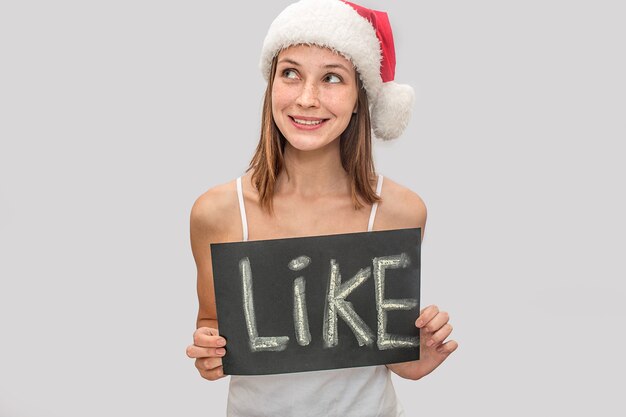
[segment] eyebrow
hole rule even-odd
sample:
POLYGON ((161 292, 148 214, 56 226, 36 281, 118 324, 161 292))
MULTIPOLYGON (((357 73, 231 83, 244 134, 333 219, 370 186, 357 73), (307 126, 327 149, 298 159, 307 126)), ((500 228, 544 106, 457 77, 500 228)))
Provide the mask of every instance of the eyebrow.
MULTIPOLYGON (((347 72, 350 73, 350 69, 349 71, 344 65, 337 63, 335 64, 328 64, 324 66, 324 68, 329 69, 338 68, 342 69, 347 72)), ((299 63, 291 59, 287 58, 284 58, 279 61, 278 60, 278 64, 283 63, 288 63, 292 65, 298 66, 302 66, 299 63)))

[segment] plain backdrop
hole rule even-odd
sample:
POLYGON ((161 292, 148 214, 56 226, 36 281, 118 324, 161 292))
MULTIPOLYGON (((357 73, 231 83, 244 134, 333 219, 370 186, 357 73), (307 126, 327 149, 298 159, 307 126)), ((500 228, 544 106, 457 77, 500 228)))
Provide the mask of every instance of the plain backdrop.
MULTIPOLYGON (((0 417, 166 416, 225 414, 228 379, 212 383, 201 378, 185 351, 195 328, 197 306, 195 266, 189 244, 189 212, 197 196, 244 173, 258 139, 264 82, 258 67, 261 45, 270 22, 290 1, 239 2, 110 0, 106 1, 5 1, 0 8, 0 417)), ((418 381, 392 379, 408 416, 484 416, 623 415, 623 360, 625 192, 626 88, 625 5, 619 1, 387 1, 361 0, 361 5, 388 11, 396 39, 397 81, 414 86, 417 98, 410 125, 400 140, 374 145, 377 170, 420 194, 429 209, 422 255, 422 305, 434 303, 449 311, 459 349, 434 373, 418 381)))

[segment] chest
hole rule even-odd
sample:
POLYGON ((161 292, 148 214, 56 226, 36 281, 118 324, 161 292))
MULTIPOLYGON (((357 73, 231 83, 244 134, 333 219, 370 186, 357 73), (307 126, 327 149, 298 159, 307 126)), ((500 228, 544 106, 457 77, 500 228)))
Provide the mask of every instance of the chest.
POLYGON ((360 232, 367 231, 368 223, 371 211, 371 206, 365 206, 359 209, 355 209, 350 199, 341 199, 325 198, 313 201, 278 199, 274 200, 274 212, 272 216, 264 210, 255 202, 250 202, 246 207, 246 214, 248 226, 248 240, 276 239, 281 238, 360 232))

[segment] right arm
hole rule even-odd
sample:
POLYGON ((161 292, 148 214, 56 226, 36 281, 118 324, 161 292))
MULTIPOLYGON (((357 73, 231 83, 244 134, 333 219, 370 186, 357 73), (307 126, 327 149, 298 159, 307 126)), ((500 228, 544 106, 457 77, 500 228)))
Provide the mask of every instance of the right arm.
POLYGON ((190 237, 192 251, 197 269, 197 288, 199 307, 196 323, 196 329, 193 335, 193 344, 188 346, 186 352, 190 358, 195 358, 195 365, 202 377, 209 380, 215 380, 224 376, 221 359, 225 353, 225 339, 219 336, 217 318, 210 249, 210 243, 220 242, 223 232, 219 230, 221 221, 219 197, 213 189, 198 198, 192 208, 190 218, 190 237))

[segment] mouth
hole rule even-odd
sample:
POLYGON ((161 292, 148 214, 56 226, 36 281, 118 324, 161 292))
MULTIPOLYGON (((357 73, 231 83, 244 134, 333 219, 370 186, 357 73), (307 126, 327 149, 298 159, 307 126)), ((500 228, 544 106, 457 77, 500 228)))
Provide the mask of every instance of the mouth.
POLYGON ((301 129, 307 130, 311 130, 316 129, 322 126, 325 122, 329 120, 329 119, 316 118, 299 116, 289 116, 290 119, 293 125, 301 129))

